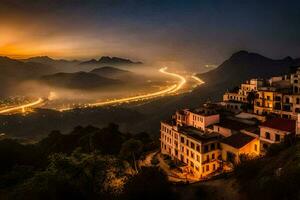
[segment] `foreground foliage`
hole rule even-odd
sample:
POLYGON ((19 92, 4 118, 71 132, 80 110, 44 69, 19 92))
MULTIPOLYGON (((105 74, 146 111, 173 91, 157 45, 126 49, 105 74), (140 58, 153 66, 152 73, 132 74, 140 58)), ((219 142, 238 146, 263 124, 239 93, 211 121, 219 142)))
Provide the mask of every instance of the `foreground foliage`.
MULTIPOLYGON (((70 134, 64 135, 57 131, 52 131, 46 138, 35 144, 27 145, 20 144, 17 140, 7 139, 0 141, 0 199, 64 199, 117 199, 124 198, 129 199, 128 195, 124 195, 124 190, 133 192, 127 183, 129 182, 133 185, 141 185, 134 179, 138 177, 146 183, 149 176, 147 174, 148 169, 137 169, 135 163, 144 153, 156 147, 154 143, 147 133, 142 133, 135 135, 121 133, 116 124, 110 124, 108 127, 101 129, 90 126, 84 127, 76 127, 70 134)), ((152 169, 151 176, 160 178, 150 180, 150 184, 159 185, 167 178, 157 169, 152 169)))
POLYGON ((241 191, 245 193, 248 199, 300 199, 300 192, 299 188, 300 182, 300 146, 299 142, 296 144, 288 147, 284 144, 274 145, 270 150, 266 157, 255 159, 245 160, 236 168, 235 172, 235 176, 237 180, 240 187, 241 191))

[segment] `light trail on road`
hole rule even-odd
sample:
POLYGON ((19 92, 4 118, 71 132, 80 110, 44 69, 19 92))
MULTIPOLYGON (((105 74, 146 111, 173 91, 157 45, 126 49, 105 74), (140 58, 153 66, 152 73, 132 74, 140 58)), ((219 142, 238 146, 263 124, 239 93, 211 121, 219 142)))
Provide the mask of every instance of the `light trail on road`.
POLYGON ((0 114, 8 113, 20 110, 20 111, 24 111, 26 107, 27 108, 32 107, 42 103, 43 101, 42 97, 41 99, 40 97, 39 99, 33 102, 26 104, 22 105, 9 108, 2 110, 0 110, 0 114))
POLYGON ((206 83, 198 77, 194 75, 190 77, 192 77, 192 78, 198 82, 199 82, 200 85, 206 83))
POLYGON ((159 69, 159 73, 160 72, 167 75, 172 76, 179 79, 180 81, 179 83, 171 86, 165 89, 160 91, 142 95, 135 96, 131 97, 123 98, 101 102, 89 104, 90 107, 102 106, 109 105, 124 103, 127 103, 135 101, 141 101, 154 98, 168 94, 174 93, 181 89, 186 82, 186 79, 182 76, 178 74, 165 71, 167 70, 167 67, 166 67, 159 69))

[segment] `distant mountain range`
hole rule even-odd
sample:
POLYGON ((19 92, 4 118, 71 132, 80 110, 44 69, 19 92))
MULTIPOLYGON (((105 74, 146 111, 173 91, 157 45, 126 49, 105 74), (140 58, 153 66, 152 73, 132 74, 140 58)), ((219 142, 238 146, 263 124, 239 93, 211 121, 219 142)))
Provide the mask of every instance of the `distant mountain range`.
MULTIPOLYGON (((7 57, 0 57, 0 96, 10 95, 11 93, 21 82, 31 80, 37 80, 52 86, 76 89, 87 89, 104 88, 102 87, 117 85, 121 83, 136 81, 139 77, 135 74, 129 71, 123 70, 110 66, 106 66, 95 68, 95 65, 90 66, 80 65, 81 62, 76 60, 70 61, 61 59, 61 60, 53 59, 47 56, 41 56, 18 60, 7 57), (89 72, 82 72, 90 69, 94 69, 89 72)), ((114 63, 115 65, 122 66, 122 63, 127 63, 136 64, 139 62, 133 62, 127 59, 103 57, 99 61, 99 63, 114 63)))
POLYGON ((50 64, 48 65, 55 64, 59 64, 57 63, 64 64, 71 64, 69 63, 77 64, 81 62, 77 60, 71 60, 71 61, 63 59, 53 59, 47 56, 36 56, 38 57, 33 57, 25 59, 21 59, 20 61, 27 62, 32 62, 46 64, 50 64))
POLYGON ((94 59, 80 63, 82 65, 129 65, 140 64, 144 64, 141 62, 136 62, 132 61, 129 59, 127 59, 116 57, 103 56, 98 60, 94 59))
POLYGON ((111 86, 123 83, 119 80, 116 80, 104 77, 98 75, 93 73, 83 72, 77 72, 75 73, 58 73, 44 76, 40 79, 42 82, 52 86, 64 88, 75 89, 82 89, 87 90, 99 88, 104 88, 110 86, 111 86))
POLYGON ((29 79, 38 77, 47 74, 53 73, 57 70, 55 68, 49 65, 45 64, 38 63, 32 62, 24 62, 6 57, 0 57, 0 80, 8 79, 19 80, 29 79))

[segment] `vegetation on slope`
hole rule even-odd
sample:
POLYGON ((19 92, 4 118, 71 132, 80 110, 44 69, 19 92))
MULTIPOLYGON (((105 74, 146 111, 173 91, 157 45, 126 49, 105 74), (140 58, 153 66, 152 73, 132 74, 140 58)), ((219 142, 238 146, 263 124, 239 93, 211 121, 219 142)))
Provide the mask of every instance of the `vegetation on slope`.
POLYGON ((0 187, 0 199, 64 199, 68 198, 81 199, 129 199, 133 196, 138 199, 145 194, 151 194, 157 196, 163 189, 168 197, 170 189, 165 175, 156 168, 150 169, 138 169, 139 173, 137 175, 134 161, 140 158, 145 153, 157 147, 147 133, 141 133, 134 135, 120 132, 117 125, 112 124, 101 129, 92 126, 82 127, 76 127, 71 133, 64 135, 57 131, 52 131, 46 138, 35 144, 27 145, 20 144, 17 140, 5 139, 0 141, 0 187), (155 186, 144 191, 142 183, 155 186))
POLYGON ((269 151, 266 157, 256 159, 248 160, 243 161, 235 170, 234 176, 236 179, 240 189, 242 193, 245 193, 246 199, 300 199, 300 193, 299 189, 300 181, 300 143, 298 142, 297 144, 289 146, 285 144, 273 145, 269 151))

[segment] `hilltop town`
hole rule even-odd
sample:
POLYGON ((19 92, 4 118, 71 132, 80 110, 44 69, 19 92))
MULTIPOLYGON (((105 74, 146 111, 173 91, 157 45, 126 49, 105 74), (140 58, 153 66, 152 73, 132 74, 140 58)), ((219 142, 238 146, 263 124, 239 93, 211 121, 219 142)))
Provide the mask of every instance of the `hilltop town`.
POLYGON ((300 133, 300 120, 299 116, 300 110, 300 68, 290 74, 263 79, 257 78, 246 81, 238 87, 224 93, 222 101, 218 102, 208 102, 197 108, 185 109, 177 110, 171 118, 167 120, 161 121, 160 137, 161 145, 161 159, 164 163, 169 165, 167 169, 168 176, 176 180, 197 181, 211 178, 213 176, 232 171, 241 161, 265 156, 274 145, 284 143, 289 144, 293 144, 300 133))

